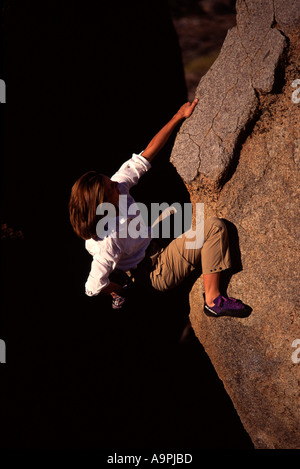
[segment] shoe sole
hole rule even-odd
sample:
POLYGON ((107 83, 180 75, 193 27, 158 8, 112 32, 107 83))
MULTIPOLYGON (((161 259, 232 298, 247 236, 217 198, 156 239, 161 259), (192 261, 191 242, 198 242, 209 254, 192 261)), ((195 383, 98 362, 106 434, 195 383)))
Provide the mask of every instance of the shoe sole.
POLYGON ((249 316, 252 310, 253 309, 247 306, 242 310, 241 311, 231 310, 225 310, 218 314, 206 305, 204 307, 204 312, 207 316, 214 317, 219 317, 226 316, 243 318, 249 316))

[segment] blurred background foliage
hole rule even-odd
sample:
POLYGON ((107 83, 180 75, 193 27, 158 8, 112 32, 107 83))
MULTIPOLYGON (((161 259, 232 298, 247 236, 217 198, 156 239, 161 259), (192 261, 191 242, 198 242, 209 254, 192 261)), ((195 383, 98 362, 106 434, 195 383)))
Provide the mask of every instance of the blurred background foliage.
POLYGON ((188 99, 193 100, 196 88, 201 78, 207 71, 216 59, 225 38, 228 29, 235 25, 235 0, 168 0, 170 11, 179 42, 184 69, 185 79, 188 92, 188 99))

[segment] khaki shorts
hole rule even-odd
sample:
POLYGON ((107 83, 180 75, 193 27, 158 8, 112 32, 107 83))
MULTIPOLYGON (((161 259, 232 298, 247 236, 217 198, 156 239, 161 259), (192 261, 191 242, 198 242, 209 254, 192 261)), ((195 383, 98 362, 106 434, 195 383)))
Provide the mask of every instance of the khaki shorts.
MULTIPOLYGON (((188 232, 170 242, 166 248, 160 248, 158 240, 152 240, 146 252, 146 256, 134 273, 137 283, 141 282, 159 291, 165 291, 173 288, 178 285, 201 263, 203 274, 207 274, 219 272, 227 269, 231 266, 229 249, 227 228, 223 221, 217 218, 210 218, 204 221, 204 239, 201 240, 201 236, 193 241, 190 237, 188 232)), ((198 228, 203 231, 203 226, 198 228)))

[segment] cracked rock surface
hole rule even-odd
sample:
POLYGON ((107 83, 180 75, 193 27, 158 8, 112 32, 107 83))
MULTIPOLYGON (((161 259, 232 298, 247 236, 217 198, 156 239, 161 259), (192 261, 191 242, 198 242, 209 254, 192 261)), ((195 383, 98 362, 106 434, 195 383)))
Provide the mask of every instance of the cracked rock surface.
POLYGON ((275 71, 286 44, 285 36, 278 30, 273 28, 274 24, 274 8, 272 0, 267 0, 263 2, 253 2, 237 1, 237 26, 229 30, 218 58, 207 73, 201 80, 196 90, 196 95, 199 99, 199 103, 190 119, 183 124, 176 140, 172 154, 171 161, 186 183, 190 183, 200 175, 205 176, 207 185, 209 180, 212 187, 219 187, 226 178, 226 174, 235 155, 237 147, 248 125, 252 120, 258 108, 257 93, 269 93, 273 88, 275 71))
POLYGON ((199 101, 192 116, 184 122, 177 136, 172 154, 172 161, 185 182, 193 203, 205 202, 205 216, 216 216, 224 219, 229 231, 232 269, 223 272, 221 287, 230 296, 240 299, 253 308, 249 318, 210 318, 203 314, 203 284, 201 275, 195 282, 190 294, 190 319, 195 333, 203 345, 256 448, 279 449, 294 449, 300 447, 300 319, 299 276, 300 254, 299 234, 300 212, 300 92, 298 92, 300 75, 300 36, 299 1, 267 0, 237 0, 237 25, 229 31, 218 59, 200 82, 196 91, 199 101))

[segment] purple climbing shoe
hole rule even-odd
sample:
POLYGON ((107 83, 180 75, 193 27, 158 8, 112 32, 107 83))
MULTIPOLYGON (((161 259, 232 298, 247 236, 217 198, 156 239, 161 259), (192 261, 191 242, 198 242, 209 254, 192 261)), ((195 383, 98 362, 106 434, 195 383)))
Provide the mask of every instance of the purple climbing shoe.
POLYGON ((242 317, 246 317, 250 315, 252 308, 247 305, 243 304, 241 300, 236 299, 226 296, 220 295, 214 299, 214 306, 208 306, 205 301, 204 306, 204 313, 208 316, 219 317, 223 316, 242 317))

